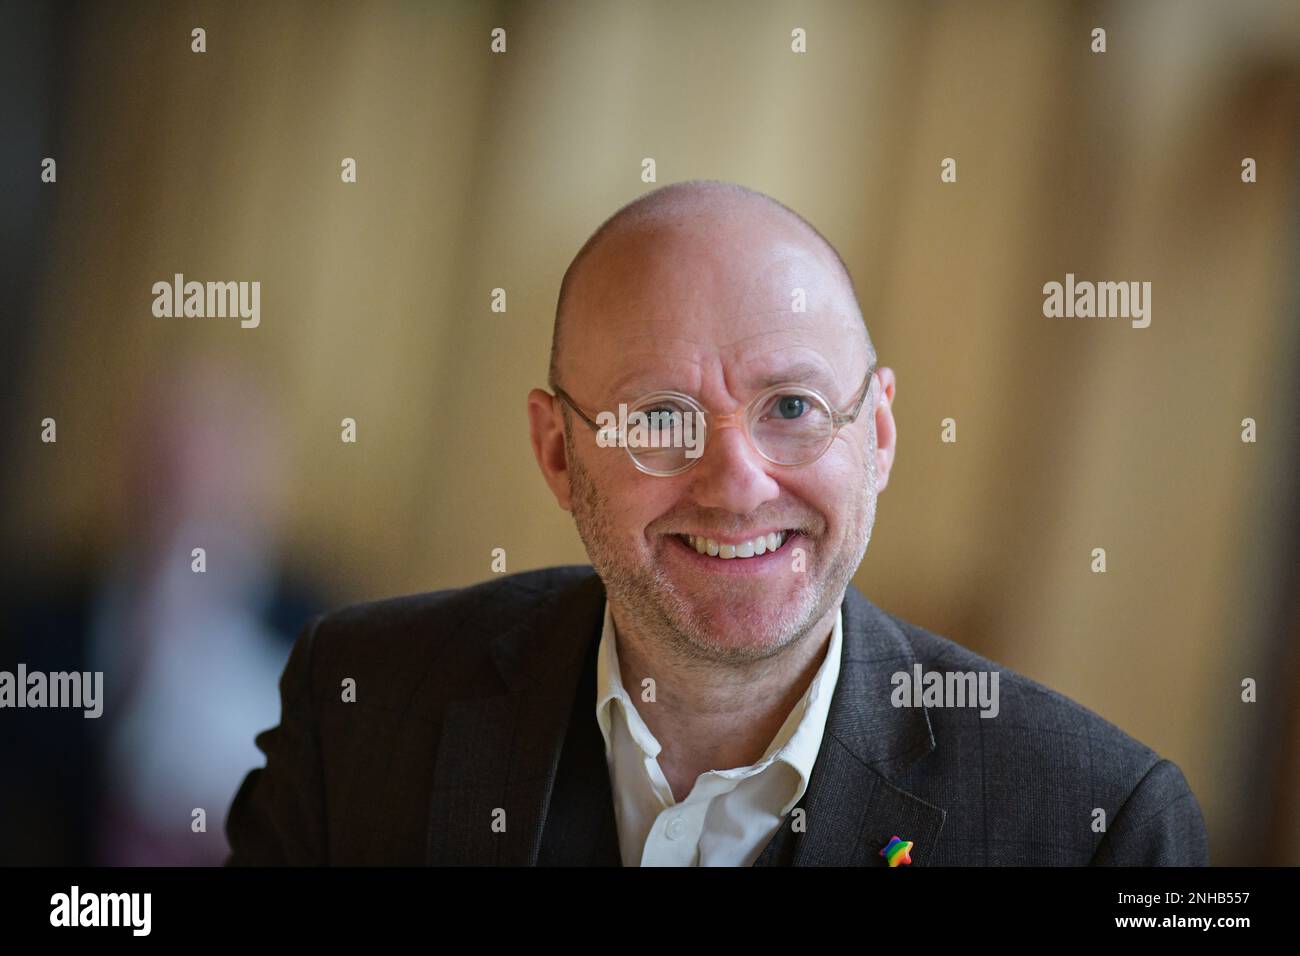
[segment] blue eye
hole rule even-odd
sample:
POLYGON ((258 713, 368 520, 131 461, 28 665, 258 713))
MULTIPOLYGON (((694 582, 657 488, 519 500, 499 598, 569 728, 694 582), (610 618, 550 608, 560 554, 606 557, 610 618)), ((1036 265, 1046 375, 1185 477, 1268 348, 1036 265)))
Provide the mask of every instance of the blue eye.
POLYGON ((777 416, 787 420, 799 418, 806 411, 807 403, 805 399, 796 395, 786 395, 779 398, 776 405, 777 416))

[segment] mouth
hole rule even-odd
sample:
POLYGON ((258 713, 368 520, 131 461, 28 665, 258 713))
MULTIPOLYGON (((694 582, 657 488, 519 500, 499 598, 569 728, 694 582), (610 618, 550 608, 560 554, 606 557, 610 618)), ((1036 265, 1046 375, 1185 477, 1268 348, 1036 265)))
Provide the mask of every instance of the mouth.
POLYGON ((794 529, 784 529, 739 540, 725 541, 701 535, 687 534, 677 534, 672 536, 699 556, 720 561, 748 561, 781 551, 797 533, 794 529))

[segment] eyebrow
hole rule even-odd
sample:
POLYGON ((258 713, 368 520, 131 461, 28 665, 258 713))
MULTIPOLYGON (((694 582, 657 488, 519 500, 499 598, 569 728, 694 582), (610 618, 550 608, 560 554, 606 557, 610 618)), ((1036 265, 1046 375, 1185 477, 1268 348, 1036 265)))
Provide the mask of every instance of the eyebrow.
MULTIPOLYGON (((833 401, 838 383, 829 368, 817 363, 805 361, 781 367, 777 370, 746 377, 740 380, 756 393, 776 385, 785 383, 817 386, 833 401)), ((676 385, 664 385, 664 379, 638 374, 625 379, 616 387, 617 391, 628 397, 635 398, 653 391, 667 390, 684 392, 688 390, 676 385)))
POLYGON ((756 390, 760 391, 778 384, 787 383, 819 385, 825 391, 833 390, 835 380, 829 369, 822 365, 810 362, 800 362, 793 365, 783 367, 777 371, 763 375, 754 382, 756 390))

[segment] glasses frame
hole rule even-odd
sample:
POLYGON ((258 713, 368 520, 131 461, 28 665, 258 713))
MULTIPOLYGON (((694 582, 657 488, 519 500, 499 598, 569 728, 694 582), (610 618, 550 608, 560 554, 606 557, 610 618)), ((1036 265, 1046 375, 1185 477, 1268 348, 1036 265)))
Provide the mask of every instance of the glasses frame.
MULTIPOLYGON (((806 467, 820 459, 830 447, 840 430, 858 419, 878 366, 874 361, 869 367, 865 378, 846 410, 837 410, 820 390, 810 386, 792 382, 778 383, 763 390, 737 411, 727 415, 715 415, 709 412, 692 396, 672 390, 659 390, 648 393, 629 405, 636 408, 652 400, 670 399, 684 403, 704 418, 706 451, 710 432, 729 427, 740 428, 751 448, 766 461, 779 467, 792 468, 806 467), (752 413, 767 399, 792 390, 811 393, 831 411, 832 428, 821 449, 805 461, 793 464, 776 461, 761 450, 754 441, 750 430, 752 413)), ((654 477, 671 477, 681 474, 696 464, 703 456, 704 451, 675 470, 667 472, 647 469, 636 457, 631 447, 624 442, 624 449, 637 470, 654 477)), ((556 397, 570 407, 593 432, 600 433, 601 427, 561 386, 553 385, 556 397)))

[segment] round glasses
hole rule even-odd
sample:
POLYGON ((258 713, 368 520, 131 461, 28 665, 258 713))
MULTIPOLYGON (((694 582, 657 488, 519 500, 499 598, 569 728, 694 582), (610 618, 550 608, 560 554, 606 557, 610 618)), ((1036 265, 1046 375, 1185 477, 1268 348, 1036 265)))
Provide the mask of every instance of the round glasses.
POLYGON ((708 431, 740 426, 754 449, 768 462, 787 467, 808 466, 827 451, 840 428, 856 420, 866 399, 876 367, 873 363, 847 411, 836 411, 817 389, 797 384, 775 384, 757 395, 743 408, 727 416, 709 414, 696 399, 683 393, 665 390, 652 392, 629 405, 621 404, 617 412, 600 412, 594 420, 558 385, 555 394, 593 430, 601 447, 623 446, 637 469, 652 476, 670 476, 682 473, 694 465, 704 452, 708 431))

